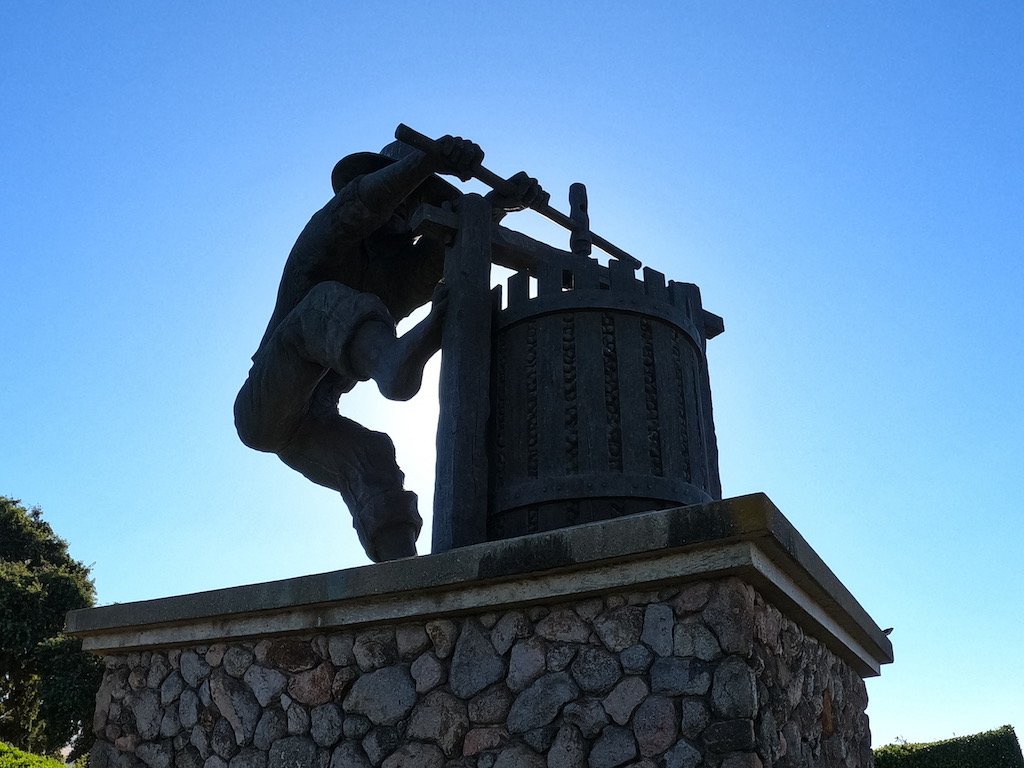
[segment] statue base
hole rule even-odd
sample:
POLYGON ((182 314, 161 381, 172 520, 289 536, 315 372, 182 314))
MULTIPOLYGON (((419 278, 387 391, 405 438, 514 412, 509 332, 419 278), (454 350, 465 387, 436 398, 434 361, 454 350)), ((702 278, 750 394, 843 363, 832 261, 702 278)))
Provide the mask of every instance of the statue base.
POLYGON ((453 550, 441 554, 256 585, 71 612, 67 629, 107 662, 93 725, 98 737, 89 768, 403 768, 532 768, 872 766, 864 679, 893 659, 890 641, 766 496, 756 495, 644 514, 453 550))

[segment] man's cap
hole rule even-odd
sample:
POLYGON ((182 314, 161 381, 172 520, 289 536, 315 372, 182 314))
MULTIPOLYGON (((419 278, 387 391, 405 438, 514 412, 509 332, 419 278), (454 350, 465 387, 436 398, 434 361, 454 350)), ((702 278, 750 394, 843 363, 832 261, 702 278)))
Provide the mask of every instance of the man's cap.
MULTIPOLYGON (((384 147, 380 153, 365 152, 353 153, 343 158, 335 165, 331 176, 332 186, 336 195, 348 182, 358 176, 380 170, 408 156, 421 153, 416 149, 402 142, 396 141, 384 147)), ((427 196, 438 202, 457 199, 461 194, 458 189, 435 174, 431 174, 417 189, 422 191, 427 196)))

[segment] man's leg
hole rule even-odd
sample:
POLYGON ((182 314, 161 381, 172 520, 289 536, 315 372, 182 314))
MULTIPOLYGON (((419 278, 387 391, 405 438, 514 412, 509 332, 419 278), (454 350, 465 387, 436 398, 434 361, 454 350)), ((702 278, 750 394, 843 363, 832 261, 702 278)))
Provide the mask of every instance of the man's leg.
POLYGON ((283 461, 315 483, 339 491, 353 516, 353 524, 368 556, 377 562, 416 555, 415 543, 422 525, 415 494, 403 489, 404 475, 397 465, 393 443, 386 434, 370 430, 337 414, 310 414, 301 423, 286 448, 278 452, 283 461))
POLYGON ((392 400, 403 401, 410 399, 420 390, 424 365, 440 349, 442 325, 448 298, 447 287, 441 284, 434 290, 429 315, 400 337, 396 337, 394 324, 371 320, 359 326, 348 349, 350 363, 361 379, 373 379, 384 397, 392 400))
POLYGON ((234 407, 236 428, 243 442, 254 449, 275 453, 285 446, 310 408, 316 388, 330 369, 352 384, 364 378, 349 361, 348 348, 362 325, 394 324, 386 309, 377 297, 359 292, 339 283, 327 282, 318 285, 288 314, 265 341, 255 356, 248 378, 237 396, 234 407))

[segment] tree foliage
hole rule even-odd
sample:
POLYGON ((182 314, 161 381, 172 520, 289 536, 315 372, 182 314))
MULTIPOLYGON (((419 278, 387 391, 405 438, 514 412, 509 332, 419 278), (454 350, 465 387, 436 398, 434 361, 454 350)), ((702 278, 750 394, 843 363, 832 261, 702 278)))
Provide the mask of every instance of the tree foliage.
POLYGON ((64 768, 64 764, 54 759, 42 757, 37 755, 19 750, 0 742, 0 768, 64 768))
POLYGON ((29 752, 52 755, 71 743, 77 756, 88 747, 94 693, 100 683, 101 663, 81 650, 81 642, 62 633, 66 612, 93 605, 95 594, 89 568, 69 555, 66 542, 56 535, 37 507, 27 511, 19 501, 0 495, 0 739, 29 752))
POLYGON ((995 730, 933 743, 887 745, 874 751, 877 768, 1024 768, 1024 758, 1014 730, 1010 725, 995 730))

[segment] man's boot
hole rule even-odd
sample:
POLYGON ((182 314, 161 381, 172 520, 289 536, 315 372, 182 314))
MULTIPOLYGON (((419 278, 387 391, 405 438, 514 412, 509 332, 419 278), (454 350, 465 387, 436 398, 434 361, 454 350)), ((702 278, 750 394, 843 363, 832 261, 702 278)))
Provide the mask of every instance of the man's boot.
POLYGON ((374 563, 416 556, 416 541, 423 523, 417 509, 417 497, 414 492, 403 490, 391 490, 376 495, 354 515, 354 526, 366 553, 374 563))

